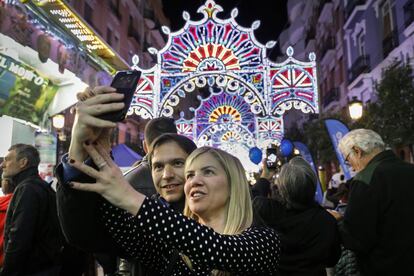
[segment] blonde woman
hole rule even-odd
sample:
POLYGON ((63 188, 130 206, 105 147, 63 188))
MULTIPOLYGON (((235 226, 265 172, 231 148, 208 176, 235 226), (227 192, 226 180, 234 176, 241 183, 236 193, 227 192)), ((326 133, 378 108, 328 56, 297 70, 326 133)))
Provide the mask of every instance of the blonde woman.
POLYGON ((100 172, 80 162, 72 161, 71 166, 96 179, 96 183, 88 184, 72 182, 71 187, 80 190, 97 192, 111 203, 102 205, 102 217, 109 232, 120 246, 133 258, 139 258, 143 263, 156 269, 162 275, 223 275, 227 274, 242 275, 273 275, 277 273, 280 249, 279 238, 275 231, 268 228, 251 227, 253 215, 248 186, 243 167, 237 158, 221 150, 205 147, 195 150, 187 159, 185 166, 185 181, 184 190, 186 198, 185 216, 171 210, 158 201, 149 199, 131 188, 107 153, 98 145, 89 145, 84 146, 88 154, 100 168, 100 172), (178 252, 179 259, 169 259, 173 252, 178 252))

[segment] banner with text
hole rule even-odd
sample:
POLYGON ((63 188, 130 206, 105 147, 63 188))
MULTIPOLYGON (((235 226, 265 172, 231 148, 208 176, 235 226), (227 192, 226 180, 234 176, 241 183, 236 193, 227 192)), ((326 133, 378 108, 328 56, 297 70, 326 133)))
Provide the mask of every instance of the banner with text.
POLYGON ((0 54, 0 115, 7 115, 34 123, 35 124, 39 124, 42 120, 50 103, 58 90, 58 86, 54 85, 49 79, 43 77, 34 69, 28 65, 14 59, 6 55, 0 54))

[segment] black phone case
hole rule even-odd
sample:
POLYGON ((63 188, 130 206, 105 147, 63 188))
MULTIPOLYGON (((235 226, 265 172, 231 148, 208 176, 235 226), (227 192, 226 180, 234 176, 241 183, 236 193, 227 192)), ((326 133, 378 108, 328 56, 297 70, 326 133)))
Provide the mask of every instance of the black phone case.
POLYGON ((122 71, 118 72, 116 76, 114 78, 111 84, 111 86, 117 89, 117 93, 121 93, 125 95, 123 101, 125 105, 123 109, 115 112, 106 113, 98 116, 98 118, 105 120, 116 122, 122 121, 125 118, 131 103, 137 86, 141 75, 140 71, 133 70, 135 71, 122 71), (136 81, 133 86, 126 88, 114 87, 113 84, 116 83, 117 78, 119 78, 124 75, 127 74, 132 77, 136 78, 136 81))

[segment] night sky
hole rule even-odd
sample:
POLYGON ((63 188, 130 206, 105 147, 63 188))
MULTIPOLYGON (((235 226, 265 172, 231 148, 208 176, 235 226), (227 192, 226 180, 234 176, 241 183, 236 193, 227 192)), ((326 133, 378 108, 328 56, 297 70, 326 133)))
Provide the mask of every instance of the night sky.
MULTIPOLYGON (((231 10, 237 6, 239 13, 235 20, 242 26, 249 27, 256 20, 261 20, 261 26, 254 32, 258 41, 264 44, 270 40, 277 40, 280 33, 287 25, 287 8, 286 4, 287 0, 275 0, 271 1, 267 0, 215 0, 216 3, 223 7, 223 12, 219 13, 217 17, 226 18, 230 17, 231 10)), ((184 25, 184 21, 182 18, 182 11, 186 10, 189 12, 192 20, 196 20, 202 17, 197 12, 198 7, 202 5, 205 1, 201 0, 163 0, 164 12, 171 22, 171 28, 174 32, 179 29, 184 25)), ((276 45, 270 55, 270 60, 275 60, 279 52, 279 47, 276 45)))

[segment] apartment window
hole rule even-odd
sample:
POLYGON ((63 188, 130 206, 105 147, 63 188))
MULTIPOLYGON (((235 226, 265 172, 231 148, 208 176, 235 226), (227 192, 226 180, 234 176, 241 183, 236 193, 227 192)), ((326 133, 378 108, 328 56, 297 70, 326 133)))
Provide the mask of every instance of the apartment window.
POLYGON ((85 19, 92 27, 93 25, 93 19, 92 21, 93 15, 93 10, 91 6, 86 2, 85 1, 84 11, 85 19))
POLYGON ((357 36, 357 42, 358 52, 359 56, 364 56, 366 52, 365 49, 365 34, 361 31, 357 36))
POLYGON ((119 8, 120 10, 120 1, 118 0, 109 0, 109 6, 111 10, 118 18, 119 19, 121 19, 121 14, 119 8))
POLYGON ((113 32, 111 28, 109 26, 107 29, 107 41, 109 45, 113 46, 113 32))
POLYGON ((334 69, 333 67, 330 71, 329 75, 330 83, 328 90, 329 88, 329 90, 333 88, 335 85, 335 74, 334 69))
POLYGON ((119 37, 115 35, 114 38, 114 44, 113 46, 116 51, 119 51, 119 37))
POLYGON ((334 19, 335 29, 337 31, 339 31, 341 27, 341 10, 338 8, 337 8, 334 13, 335 13, 334 19))
POLYGON ((382 6, 383 25, 383 32, 384 36, 382 37, 386 38, 390 36, 394 28, 393 23, 392 17, 392 13, 391 6, 389 0, 386 0, 382 6))

